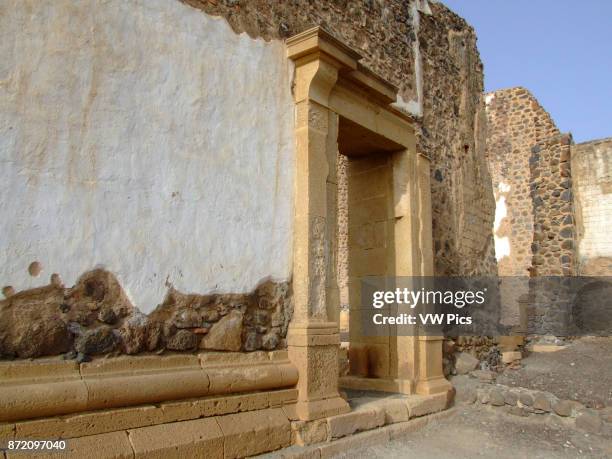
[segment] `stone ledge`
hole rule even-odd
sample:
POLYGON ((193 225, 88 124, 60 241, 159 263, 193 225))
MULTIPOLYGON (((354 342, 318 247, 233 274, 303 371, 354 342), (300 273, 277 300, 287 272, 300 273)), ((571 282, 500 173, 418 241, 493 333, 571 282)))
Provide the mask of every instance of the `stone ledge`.
POLYGON ((294 386, 298 379, 297 368, 286 359, 287 353, 261 353, 226 355, 228 363, 222 365, 220 355, 204 362, 195 355, 187 355, 124 357, 96 361, 78 366, 73 362, 52 361, 16 362, 0 362, 0 374, 4 376, 0 385, 0 421, 6 422, 58 415, 63 415, 101 409, 118 408, 214 395, 285 388, 294 386))
MULTIPOLYGON (((134 453, 126 431, 119 431, 98 435, 78 438, 66 441, 66 451, 46 452, 41 452, 36 454, 35 458, 64 459, 79 459, 85 457, 89 457, 123 459, 134 459, 134 453)), ((26 457, 23 452, 7 452, 7 459, 17 459, 26 457)))
POLYGON ((130 441, 135 458, 148 458, 195 457, 222 458, 224 454, 224 438, 216 418, 205 418, 195 420, 145 427, 128 431, 130 441))
MULTIPOLYGON (((67 451, 36 455, 37 457, 62 458, 71 458, 94 457, 102 459, 111 458, 178 458, 190 457, 207 458, 225 458, 230 459, 255 455, 289 446, 291 441, 290 423, 281 408, 274 408, 186 421, 174 422, 157 425, 66 439, 67 451)), ((24 457, 23 453, 8 452, 7 459, 24 457)))
POLYGON ((283 389, 279 390, 235 395, 211 397, 164 403, 158 406, 150 405, 81 413, 72 415, 19 422, 15 424, 0 424, 0 439, 3 443, 15 437, 24 439, 33 438, 67 438, 82 437, 111 432, 195 419, 277 407, 295 403, 297 396, 297 389, 283 389))
MULTIPOLYGON (((359 432, 373 431, 384 425, 398 425, 406 422, 411 418, 421 417, 444 410, 449 404, 447 394, 437 394, 426 396, 421 395, 407 396, 397 395, 396 398, 372 398, 355 399, 353 408, 351 412, 313 421, 292 421, 292 436, 294 444, 304 446, 325 442, 332 442, 344 437, 348 437, 359 432)), ((399 428, 389 432, 400 432, 399 428)), ((288 417, 292 419, 289 412, 288 417)))
POLYGON ((456 413, 456 408, 452 408, 441 412, 432 414, 427 416, 377 428, 376 429, 347 436, 340 439, 318 444, 307 446, 292 446, 279 451, 257 456, 260 459, 297 459, 328 458, 351 449, 371 446, 402 438, 404 436, 419 430, 427 426, 430 422, 452 416, 456 413))
POLYGON ((291 442, 291 430, 289 421, 281 409, 270 409, 229 415, 216 418, 224 438, 224 458, 240 458, 278 449, 289 446, 291 442))

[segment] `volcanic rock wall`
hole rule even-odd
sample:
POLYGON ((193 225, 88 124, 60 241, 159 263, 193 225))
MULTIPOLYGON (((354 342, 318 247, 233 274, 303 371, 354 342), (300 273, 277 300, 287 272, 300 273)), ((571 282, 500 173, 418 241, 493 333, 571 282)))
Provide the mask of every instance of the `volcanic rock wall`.
POLYGON ((534 233, 534 209, 532 196, 530 162, 533 148, 540 142, 552 136, 559 135, 559 131, 548 113, 542 108, 534 97, 525 88, 513 88, 493 92, 487 95, 487 155, 490 166, 496 202, 495 236, 496 254, 500 276, 528 276, 532 268, 532 245, 534 233))
POLYGON ((533 146, 529 160, 529 173, 531 178, 530 191, 533 210, 534 232, 531 246, 532 258, 532 275, 541 276, 569 276, 575 274, 575 225, 572 186, 572 175, 570 157, 571 135, 562 134, 547 139, 533 146))

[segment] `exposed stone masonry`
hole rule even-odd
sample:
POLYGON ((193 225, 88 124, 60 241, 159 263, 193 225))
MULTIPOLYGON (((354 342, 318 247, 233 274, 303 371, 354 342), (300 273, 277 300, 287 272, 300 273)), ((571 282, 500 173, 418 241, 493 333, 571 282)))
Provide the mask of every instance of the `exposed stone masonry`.
POLYGON ((573 275, 575 271, 574 263, 575 233, 570 156, 571 135, 563 134, 548 139, 535 145, 531 150, 531 155, 529 160, 531 181, 530 185, 534 215, 534 225, 533 242, 530 248, 533 254, 532 261, 532 274, 541 276, 552 275, 573 275))
MULTIPOLYGON (((487 95, 487 152, 498 209, 498 227, 496 228, 498 267, 500 276, 528 276, 532 267, 532 253, 531 246, 534 234, 534 212, 530 186, 532 181, 530 167, 531 149, 540 142, 552 136, 559 135, 559 131, 548 113, 542 108, 534 97, 525 88, 512 88, 494 92, 487 95), (500 249, 505 243, 507 248, 506 253, 500 249)), ((544 255, 540 250, 539 255, 544 255)))
POLYGON ((193 351, 200 349, 227 351, 254 351, 260 349, 271 350, 286 347, 285 338, 292 311, 290 284, 286 282, 277 283, 268 281, 261 284, 251 294, 218 294, 206 295, 184 294, 171 288, 162 304, 148 316, 132 306, 116 278, 109 271, 95 270, 83 275, 74 287, 68 288, 56 284, 20 292, 0 302, 0 358, 28 358, 65 353, 65 358, 87 361, 92 355, 172 351, 193 351))
POLYGON ((497 275, 492 232, 495 208, 488 165, 485 157, 486 121, 482 97, 483 87, 483 69, 476 46, 476 36, 472 28, 461 18, 440 4, 431 4, 432 15, 422 14, 418 36, 423 62, 423 117, 418 149, 431 156, 434 257, 436 275, 497 275))

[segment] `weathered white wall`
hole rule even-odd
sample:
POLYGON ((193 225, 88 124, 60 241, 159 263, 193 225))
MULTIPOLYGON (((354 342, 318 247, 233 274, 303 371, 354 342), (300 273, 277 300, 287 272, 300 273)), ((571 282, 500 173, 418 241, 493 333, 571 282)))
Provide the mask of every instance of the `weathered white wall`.
POLYGON ((290 276, 293 169, 293 104, 290 90, 291 72, 282 43, 257 40, 234 34, 224 20, 213 18, 174 0, 1 0, 0 13, 0 283, 19 290, 47 284, 51 273, 59 273, 66 285, 72 285, 80 274, 99 265, 115 273, 137 307, 150 312, 164 297, 167 281, 183 292, 243 292, 251 290, 262 278, 286 279, 290 276), (28 265, 35 260, 41 263, 44 271, 36 278, 27 273, 28 265))
MULTIPOLYGON (((584 265, 591 260, 602 257, 612 257, 612 238, 610 234, 610 227, 612 223, 612 139, 603 139, 571 146, 572 158, 571 163, 575 205, 576 209, 578 234, 578 249, 580 264, 584 265)), ((602 272, 594 273, 612 275, 612 271, 607 269, 602 272)))

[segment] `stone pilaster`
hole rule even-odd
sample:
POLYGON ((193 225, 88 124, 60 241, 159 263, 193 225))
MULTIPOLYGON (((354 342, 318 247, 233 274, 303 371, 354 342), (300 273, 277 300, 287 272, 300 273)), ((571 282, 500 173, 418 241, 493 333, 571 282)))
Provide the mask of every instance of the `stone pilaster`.
POLYGON ((336 195, 337 115, 328 109, 329 95, 338 78, 338 70, 347 65, 355 66, 356 62, 350 52, 337 48, 332 38, 319 29, 313 29, 288 40, 288 55, 295 61, 296 149, 294 265, 294 316, 288 334, 289 357, 299 370, 298 401, 292 414, 295 419, 312 420, 349 411, 348 403, 338 394, 338 352, 340 341, 337 323, 328 321, 328 311, 337 306, 338 289, 335 272, 334 247, 337 214, 336 195))

